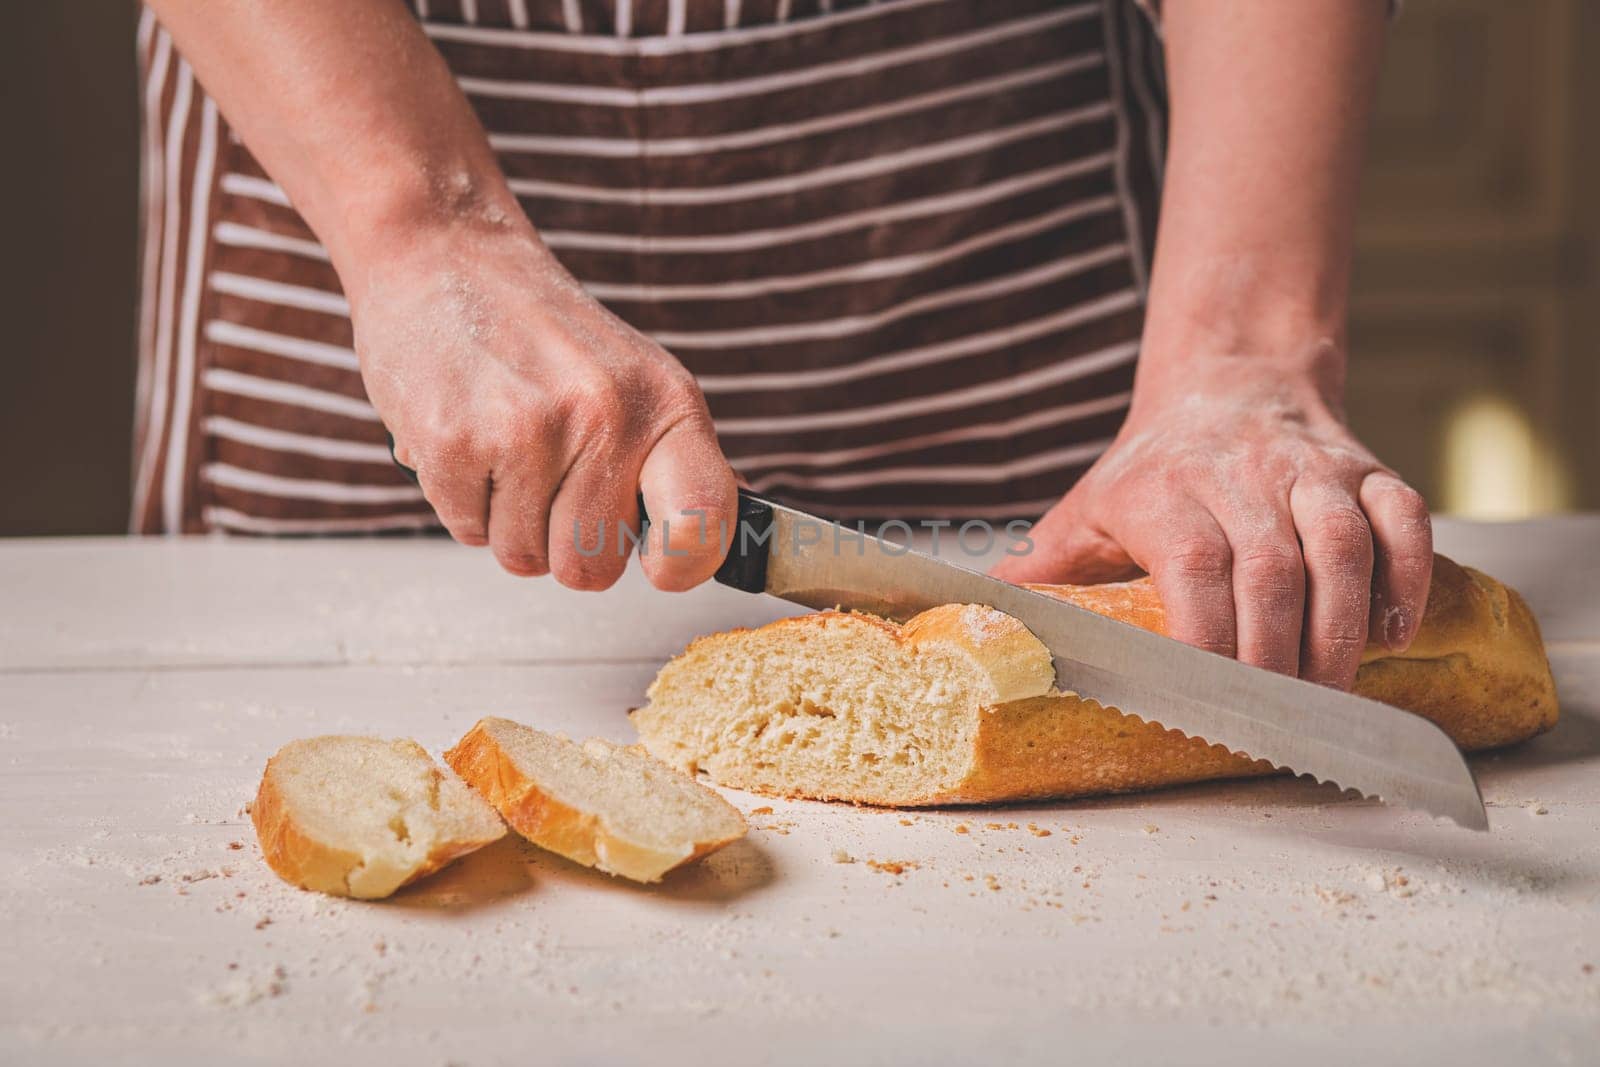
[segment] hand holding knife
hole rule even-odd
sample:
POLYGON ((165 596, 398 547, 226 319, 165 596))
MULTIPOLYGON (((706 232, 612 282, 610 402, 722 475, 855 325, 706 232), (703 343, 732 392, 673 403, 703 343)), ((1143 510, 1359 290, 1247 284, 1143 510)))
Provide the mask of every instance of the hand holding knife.
MULTIPOLYGON (((1395 707, 1240 663, 1030 590, 793 509, 739 489, 738 528, 725 537, 730 552, 714 576, 719 583, 750 593, 764 593, 811 608, 858 610, 900 619, 945 603, 979 603, 1016 617, 1050 650, 1060 690, 1303 775, 1451 819, 1468 829, 1488 829, 1486 813, 1473 774, 1451 738, 1427 719, 1395 707)), ((650 522, 641 497, 639 507, 643 526, 650 522)))

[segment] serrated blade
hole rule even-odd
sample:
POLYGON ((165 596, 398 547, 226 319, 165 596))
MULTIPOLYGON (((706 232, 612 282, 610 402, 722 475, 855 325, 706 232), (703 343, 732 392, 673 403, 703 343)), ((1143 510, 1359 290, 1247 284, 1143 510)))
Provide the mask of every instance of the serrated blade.
POLYGON ((765 593, 820 610, 838 606, 900 619, 944 603, 984 604, 1019 619, 1051 650, 1059 689, 1242 754, 1373 797, 1448 817, 1468 829, 1488 829, 1487 816, 1473 775, 1455 744, 1432 722, 1402 709, 1245 665, 960 566, 779 505, 772 505, 773 521, 766 566, 765 593))

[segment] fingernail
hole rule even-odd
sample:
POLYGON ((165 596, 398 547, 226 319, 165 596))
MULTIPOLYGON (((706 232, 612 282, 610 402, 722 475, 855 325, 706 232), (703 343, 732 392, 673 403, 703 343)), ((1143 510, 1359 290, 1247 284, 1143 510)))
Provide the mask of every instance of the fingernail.
POLYGON ((1410 619, 1408 613, 1398 606, 1391 606, 1385 609, 1384 616, 1383 637, 1385 646, 1393 651, 1403 648, 1408 642, 1410 627, 1410 619))

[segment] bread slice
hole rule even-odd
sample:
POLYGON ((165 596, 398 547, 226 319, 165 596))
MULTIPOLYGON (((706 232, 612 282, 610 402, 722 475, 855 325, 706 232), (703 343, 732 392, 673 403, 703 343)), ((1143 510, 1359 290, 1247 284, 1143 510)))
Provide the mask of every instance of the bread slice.
MULTIPOLYGON (((823 612, 699 639, 662 669, 632 720, 652 755, 687 772, 703 771, 722 785, 761 792, 894 806, 997 802, 1118 792, 1210 779, 1272 773, 1273 767, 1054 690, 1050 653, 1017 620, 981 605, 945 605, 920 614, 902 626, 860 614, 823 612)), ((1416 641, 1401 655, 1368 646, 1354 691, 1431 718, 1467 751, 1507 745, 1551 728, 1558 716, 1554 684, 1534 617, 1518 594, 1486 576, 1437 556, 1428 606, 1416 641)), ((1144 580, 1100 586, 1033 586, 1041 591, 1149 630, 1164 632, 1165 616, 1153 585, 1144 580)))
POLYGON ((380 898, 505 835, 505 827, 492 808, 454 776, 443 771, 415 741, 353 736, 325 736, 289 742, 268 761, 251 814, 266 861, 279 876, 297 886, 330 894, 368 899, 380 898))
POLYGON ((639 746, 620 746, 598 738, 579 743, 501 718, 488 717, 479 721, 444 757, 459 775, 492 804, 515 830, 533 843, 579 863, 640 882, 657 882, 668 872, 742 837, 748 830, 741 814, 717 793, 650 757, 639 746))

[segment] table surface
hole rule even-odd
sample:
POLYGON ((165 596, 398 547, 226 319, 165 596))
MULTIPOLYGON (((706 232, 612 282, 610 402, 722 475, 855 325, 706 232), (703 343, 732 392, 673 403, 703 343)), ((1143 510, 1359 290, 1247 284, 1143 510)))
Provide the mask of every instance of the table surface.
POLYGON ((393 1064, 532 1062, 982 1062, 1087 1056, 1193 1062, 1591 1062, 1600 1032, 1600 515, 1501 525, 1438 522, 1440 549, 1523 590, 1543 622, 1563 705, 1559 728, 1515 751, 1473 759, 1494 829, 1482 835, 1295 780, 1223 783, 1092 801, 909 814, 727 794, 751 819, 750 837, 652 889, 619 882, 507 838, 381 904, 335 900, 286 887, 264 867, 245 810, 267 756, 290 738, 340 731, 414 737, 437 753, 488 712, 581 736, 631 737, 626 717, 662 660, 700 632, 767 621, 785 606, 713 586, 677 596, 653 592, 635 572, 600 596, 502 576, 485 555, 438 541, 57 540, 0 542, 0 953, 0 1060, 13 1063, 383 1061, 393 1064))

